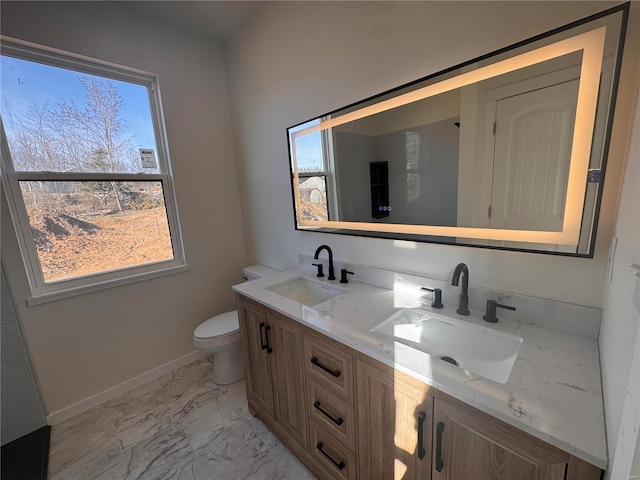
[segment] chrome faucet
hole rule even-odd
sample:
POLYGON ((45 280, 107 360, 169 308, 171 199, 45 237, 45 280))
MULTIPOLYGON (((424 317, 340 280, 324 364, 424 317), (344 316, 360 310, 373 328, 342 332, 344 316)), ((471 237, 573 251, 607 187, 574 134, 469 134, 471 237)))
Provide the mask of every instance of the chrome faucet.
POLYGON ((459 263, 456 267, 453 274, 452 281, 452 285, 458 286, 461 274, 462 274, 462 282, 461 293, 459 299, 459 306, 457 310, 456 310, 458 314, 463 315, 469 315, 470 313, 468 306, 468 293, 469 271, 467 265, 463 263, 459 263))
POLYGON ((327 245, 322 245, 316 249, 314 256, 314 259, 318 259, 320 253, 323 249, 327 250, 329 260, 328 275, 327 280, 335 280, 336 278, 334 274, 333 255, 331 248, 327 245))

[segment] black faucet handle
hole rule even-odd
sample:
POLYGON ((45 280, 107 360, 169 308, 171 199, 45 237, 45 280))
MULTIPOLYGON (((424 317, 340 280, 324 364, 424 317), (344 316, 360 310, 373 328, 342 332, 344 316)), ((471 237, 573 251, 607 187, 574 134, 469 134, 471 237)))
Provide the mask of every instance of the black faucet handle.
POLYGON ((317 267, 317 277, 324 277, 323 266, 323 264, 321 263, 317 263, 319 264, 312 263, 312 265, 317 267))
POLYGON ((422 286, 420 290, 428 291, 433 293, 433 301, 431 305, 434 308, 443 308, 442 299, 442 290, 438 288, 434 288, 426 287, 422 286))
POLYGON ((490 323, 497 323, 499 319, 496 315, 497 308, 501 308, 513 311, 517 309, 512 306, 502 304, 498 304, 496 300, 487 300, 486 307, 486 312, 482 319, 490 323))
POLYGON ((355 275, 354 274, 354 272, 349 271, 345 268, 342 268, 341 271, 341 276, 340 283, 348 283, 347 274, 355 275))

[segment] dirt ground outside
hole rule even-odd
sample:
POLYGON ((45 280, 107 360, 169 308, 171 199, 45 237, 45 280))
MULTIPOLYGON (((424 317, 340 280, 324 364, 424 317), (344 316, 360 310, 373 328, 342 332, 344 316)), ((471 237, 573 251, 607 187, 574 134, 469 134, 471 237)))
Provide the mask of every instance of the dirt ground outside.
POLYGON ((308 201, 300 200, 300 206, 302 218, 305 220, 320 221, 327 221, 328 219, 327 208, 325 204, 319 203, 315 203, 308 201))
POLYGON ((46 283, 117 269, 173 259, 173 254, 168 224, 164 208, 155 208, 77 218, 69 215, 48 211, 30 214, 31 229, 46 283))

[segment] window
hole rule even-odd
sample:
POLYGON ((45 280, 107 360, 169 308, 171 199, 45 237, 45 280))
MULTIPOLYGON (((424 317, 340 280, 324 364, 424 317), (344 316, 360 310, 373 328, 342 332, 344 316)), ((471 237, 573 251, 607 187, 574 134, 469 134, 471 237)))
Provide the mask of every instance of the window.
MULTIPOLYGON (((330 149, 328 144, 330 131, 325 130, 295 138, 295 145, 291 146, 296 149, 297 168, 299 181, 300 209, 300 214, 305 220, 326 221, 330 219, 329 209, 328 178, 330 178, 328 157, 330 149)), ((290 129, 290 134, 319 123, 318 119, 290 129)))
POLYGON ((1 83, 0 110, 2 125, 2 178, 32 292, 31 304, 186 269, 171 178, 156 78, 152 75, 3 38, 0 62, 1 83))

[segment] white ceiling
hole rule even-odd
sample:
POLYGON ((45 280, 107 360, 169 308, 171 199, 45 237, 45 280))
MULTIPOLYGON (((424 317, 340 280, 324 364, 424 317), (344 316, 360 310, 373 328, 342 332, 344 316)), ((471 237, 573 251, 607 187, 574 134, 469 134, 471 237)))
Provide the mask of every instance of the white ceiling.
POLYGON ((225 42, 255 11, 262 2, 258 1, 229 1, 215 0, 195 1, 185 0, 151 1, 127 1, 120 2, 123 6, 135 10, 139 13, 150 16, 180 28, 183 28, 221 42, 225 42))

